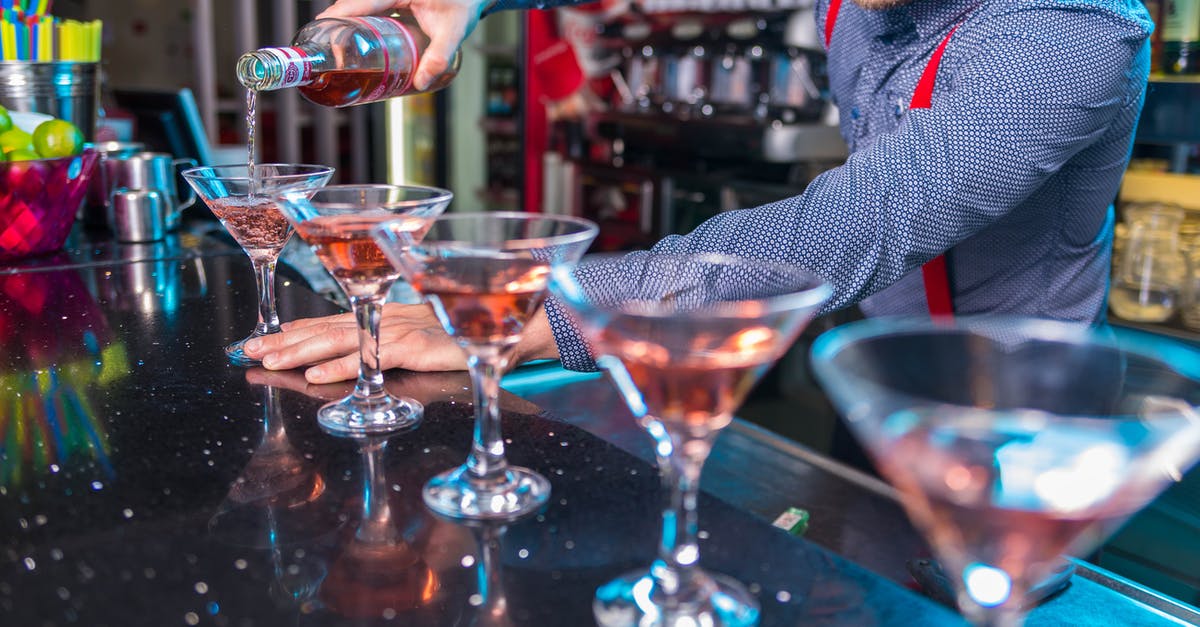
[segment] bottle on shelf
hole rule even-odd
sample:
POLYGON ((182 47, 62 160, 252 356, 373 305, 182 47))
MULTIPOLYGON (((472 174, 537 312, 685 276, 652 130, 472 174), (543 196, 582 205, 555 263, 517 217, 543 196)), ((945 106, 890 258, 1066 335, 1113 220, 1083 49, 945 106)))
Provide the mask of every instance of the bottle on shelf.
POLYGON ((1162 43, 1163 55, 1161 67, 1166 74, 1200 74, 1200 0, 1165 0, 1162 25, 1162 43))
POLYGON ((329 18, 312 21, 299 30, 290 46, 264 48, 244 54, 237 63, 238 80, 251 91, 267 91, 295 87, 304 98, 319 105, 339 107, 368 103, 398 96, 436 91, 448 85, 458 73, 462 53, 456 51, 447 69, 425 89, 419 90, 412 85, 415 69, 430 40, 409 16, 329 18))

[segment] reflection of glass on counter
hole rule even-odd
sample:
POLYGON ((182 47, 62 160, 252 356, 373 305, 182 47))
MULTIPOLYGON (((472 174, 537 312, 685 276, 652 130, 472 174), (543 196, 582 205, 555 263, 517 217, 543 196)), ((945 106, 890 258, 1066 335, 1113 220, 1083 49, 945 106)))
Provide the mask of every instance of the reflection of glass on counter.
POLYGON ((362 510, 358 526, 341 547, 341 552, 332 559, 328 575, 320 590, 320 598, 330 610, 344 617, 361 619, 378 617, 423 607, 433 602, 440 590, 439 578, 422 556, 423 547, 428 539, 428 531, 417 522, 409 522, 411 527, 403 529, 398 525, 397 515, 390 503, 386 476, 382 462, 386 440, 365 438, 359 441, 363 462, 362 510))
POLYGON ((123 343, 113 343, 105 319, 77 272, 69 270, 0 275, 0 354, 5 360, 0 369, 0 486, 20 485, 28 475, 56 469, 76 458, 95 459, 106 473, 112 473, 108 459, 110 451, 106 429, 89 402, 87 391, 90 384, 114 381, 128 372, 128 360, 123 343))
POLYGON ((165 241, 122 245, 118 250, 122 265, 119 271, 111 267, 99 267, 94 270, 97 294, 124 310, 149 314, 159 312, 173 315, 187 296, 207 294, 207 278, 204 265, 198 257, 187 259, 177 257, 182 253, 178 243, 171 238, 165 241))
MULTIPOLYGON (((307 540, 338 527, 336 516, 329 514, 328 508, 313 505, 325 494, 326 484, 323 474, 292 445, 288 437, 279 396, 279 388, 264 384, 263 389, 263 427, 262 438, 251 457, 229 489, 226 498, 209 522, 209 532, 216 538, 232 545, 275 549, 280 546, 307 540)), ((258 382, 256 371, 263 371, 258 368, 248 371, 248 378, 253 384, 258 382)))

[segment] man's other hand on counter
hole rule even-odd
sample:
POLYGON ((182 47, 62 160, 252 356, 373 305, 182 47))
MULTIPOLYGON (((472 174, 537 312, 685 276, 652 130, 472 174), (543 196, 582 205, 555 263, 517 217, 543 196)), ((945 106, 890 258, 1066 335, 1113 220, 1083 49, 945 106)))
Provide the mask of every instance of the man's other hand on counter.
MULTIPOLYGON (((359 371, 359 329, 353 313, 345 313, 332 316, 296 320, 282 324, 282 333, 264 336, 248 341, 243 349, 249 357, 261 360, 264 367, 270 370, 286 370, 307 366, 304 377, 309 383, 320 384, 355 379, 359 371)), ((380 366, 383 370, 398 368, 419 371, 449 371, 466 369, 465 351, 443 329, 429 305, 384 304, 380 327, 380 366)), ((542 310, 526 326, 514 359, 517 364, 536 359, 557 358, 557 350, 547 318, 542 310)))

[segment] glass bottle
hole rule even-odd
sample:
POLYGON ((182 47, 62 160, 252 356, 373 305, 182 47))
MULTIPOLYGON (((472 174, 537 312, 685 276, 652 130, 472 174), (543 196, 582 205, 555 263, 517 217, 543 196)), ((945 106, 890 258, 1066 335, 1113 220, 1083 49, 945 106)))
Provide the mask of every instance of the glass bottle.
POLYGON ((1110 307, 1117 316, 1126 320, 1140 322, 1163 322, 1170 318, 1177 309, 1188 271, 1180 240, 1180 228, 1185 213, 1177 206, 1154 203, 1129 207, 1125 209, 1129 232, 1112 284, 1110 295, 1110 307))
POLYGON ((403 95, 436 91, 448 85, 457 74, 461 60, 461 53, 456 51, 447 69, 424 90, 415 89, 412 80, 418 63, 430 40, 409 16, 401 17, 374 17, 330 18, 313 21, 301 28, 290 46, 264 48, 247 53, 238 60, 237 69, 238 80, 251 91, 265 91, 296 87, 304 98, 319 105, 337 107, 368 103, 403 95))
POLYGON ((1163 10, 1162 33, 1163 56, 1161 67, 1166 74, 1200 74, 1200 0, 1166 0, 1163 10))

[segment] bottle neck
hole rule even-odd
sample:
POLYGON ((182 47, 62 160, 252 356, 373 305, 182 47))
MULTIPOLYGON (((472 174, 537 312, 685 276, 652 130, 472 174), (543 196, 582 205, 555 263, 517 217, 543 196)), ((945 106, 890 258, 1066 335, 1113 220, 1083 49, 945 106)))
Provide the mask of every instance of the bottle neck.
POLYGON ((238 79, 245 87, 257 91, 269 91, 311 84, 316 78, 315 68, 324 61, 324 55, 302 46, 264 48, 244 54, 239 60, 237 66, 238 79))

